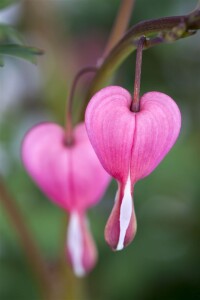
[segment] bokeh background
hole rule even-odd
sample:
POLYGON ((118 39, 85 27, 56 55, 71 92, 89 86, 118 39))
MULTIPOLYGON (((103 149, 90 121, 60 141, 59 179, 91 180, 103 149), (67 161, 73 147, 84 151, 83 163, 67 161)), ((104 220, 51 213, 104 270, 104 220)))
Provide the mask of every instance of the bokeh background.
MULTIPOLYGON (((123 251, 115 253, 110 250, 103 239, 104 227, 112 207, 117 183, 112 182, 101 202, 88 212, 92 231, 98 247, 99 257, 96 268, 84 279, 75 279, 69 271, 66 277, 66 289, 74 287, 76 296, 72 299, 67 296, 67 300, 128 300, 132 299, 143 300, 200 300, 200 142, 200 34, 193 36, 173 43, 160 45, 144 52, 143 60, 141 93, 156 90, 169 94, 178 104, 182 113, 182 128, 180 137, 175 146, 155 171, 147 178, 138 183, 135 188, 134 200, 138 224, 137 234, 132 244, 123 251)), ((66 98, 74 75, 82 67, 95 64, 103 51, 119 6, 120 0, 103 0, 99 1, 87 0, 24 0, 6 10, 0 11, 0 22, 10 23, 23 34, 28 44, 43 49, 46 53, 38 59, 37 66, 19 59, 7 57, 4 68, 0 68, 0 173, 26 219, 26 224, 32 232, 42 252, 52 267, 60 255, 66 230, 66 217, 64 212, 50 202, 40 191, 25 172, 20 159, 20 146, 25 132, 35 124, 42 121, 53 121, 64 125, 66 98)), ((18 236, 3 207, 0 204, 0 300, 35 300, 40 299, 37 285, 21 246, 18 236)), ((142 20, 189 13, 198 3, 194 0, 170 0, 166 1, 154 0, 137 0, 130 23, 132 25, 142 20)), ((133 91, 135 53, 123 63, 116 74, 113 82, 133 91)), ((87 91, 92 76, 86 76, 80 83, 76 92, 74 110, 75 121, 87 91)))

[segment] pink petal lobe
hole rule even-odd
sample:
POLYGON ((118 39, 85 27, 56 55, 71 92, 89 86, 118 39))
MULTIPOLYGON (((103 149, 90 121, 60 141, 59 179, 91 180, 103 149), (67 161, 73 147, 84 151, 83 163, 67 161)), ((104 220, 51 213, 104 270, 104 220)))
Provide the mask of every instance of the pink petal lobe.
POLYGON ((86 111, 85 123, 90 140, 98 157, 106 171, 119 181, 125 183, 129 174, 131 153, 134 135, 135 125, 135 113, 130 112, 131 96, 127 90, 117 86, 110 87, 107 87, 96 93, 90 101, 86 111))
POLYGON ((29 174, 44 193, 56 204, 69 211, 83 211, 92 205, 98 202, 103 194, 110 180, 110 176, 105 171, 101 165, 90 143, 83 123, 76 126, 74 130, 74 136, 75 142, 72 146, 68 147, 64 145, 64 130, 59 125, 52 123, 43 123, 31 129, 27 134, 24 139, 22 147, 22 160, 29 174))
POLYGON ((95 266, 97 258, 97 253, 96 248, 89 229, 88 222, 85 216, 76 212, 72 212, 70 216, 68 229, 67 234, 67 241, 66 245, 67 249, 67 255, 72 266, 74 273, 79 277, 83 276, 91 270, 95 266))
POLYGON ((134 143, 131 156, 131 181, 135 182, 151 173, 161 161, 173 146, 179 134, 181 125, 181 117, 179 109, 175 102, 170 97, 165 94, 157 92, 149 92, 142 96, 140 103, 140 111, 136 115, 136 127, 134 135, 134 143))
POLYGON ((109 246, 114 250, 121 250, 130 243, 133 239, 135 235, 137 227, 136 219, 131 193, 131 188, 130 175, 125 186, 124 186, 119 183, 119 188, 116 195, 115 203, 105 228, 105 239, 109 246))
POLYGON ((136 113, 130 111, 131 99, 131 95, 123 88, 116 86, 111 86, 103 89, 94 95, 88 105, 85 119, 88 135, 93 146, 104 168, 117 180, 124 183, 127 179, 128 174, 130 170, 132 184, 151 173, 169 151, 175 142, 180 131, 181 123, 181 117, 179 109, 174 100, 165 94, 158 92, 150 92, 145 94, 140 100, 140 111, 136 113))

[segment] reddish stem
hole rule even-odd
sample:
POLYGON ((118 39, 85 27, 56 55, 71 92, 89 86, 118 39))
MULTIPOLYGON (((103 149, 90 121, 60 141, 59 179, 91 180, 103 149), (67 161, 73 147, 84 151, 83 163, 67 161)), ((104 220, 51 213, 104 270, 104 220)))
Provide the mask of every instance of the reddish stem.
POLYGON ((136 55, 136 63, 135 74, 134 91, 133 98, 131 106, 131 111, 136 112, 138 112, 140 108, 140 88, 141 76, 142 58, 143 51, 144 45, 146 41, 146 37, 142 36, 139 40, 138 43, 136 55))
POLYGON ((73 102, 74 96, 77 84, 80 78, 85 74, 91 72, 96 72, 98 67, 90 66, 82 69, 75 75, 71 88, 68 101, 66 115, 66 130, 65 139, 64 141, 67 146, 71 146, 73 143, 73 132, 72 134, 73 128, 72 116, 73 102))

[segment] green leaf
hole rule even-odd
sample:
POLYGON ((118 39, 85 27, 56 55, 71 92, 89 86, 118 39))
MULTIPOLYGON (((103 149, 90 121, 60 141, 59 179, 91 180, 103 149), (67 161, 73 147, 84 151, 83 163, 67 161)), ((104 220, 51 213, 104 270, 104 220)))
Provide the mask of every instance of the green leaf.
POLYGON ((19 2, 19 0, 0 0, 0 9, 3 9, 12 4, 19 2))
POLYGON ((21 45, 24 44, 24 40, 22 36, 17 30, 10 26, 5 24, 0 24, 0 45, 3 44, 8 43, 17 44, 21 45))
POLYGON ((36 62, 36 55, 40 55, 43 54, 43 51, 39 49, 31 47, 21 45, 13 44, 6 44, 4 45, 0 45, 0 58, 2 54, 3 55, 6 55, 15 56, 26 60, 30 62, 35 64, 36 62))

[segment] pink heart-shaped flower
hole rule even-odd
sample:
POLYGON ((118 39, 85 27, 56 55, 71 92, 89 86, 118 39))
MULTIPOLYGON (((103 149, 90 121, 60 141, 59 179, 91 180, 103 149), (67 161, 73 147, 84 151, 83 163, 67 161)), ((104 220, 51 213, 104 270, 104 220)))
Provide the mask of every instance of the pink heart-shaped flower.
POLYGON ((69 256, 76 274, 81 275, 92 268, 96 260, 96 252, 94 244, 85 220, 85 211, 91 206, 97 203, 101 198, 110 180, 110 176, 105 171, 101 165, 90 143, 83 123, 76 126, 73 132, 74 143, 70 146, 66 146, 64 142, 65 134, 63 128, 56 124, 52 123, 43 123, 32 128, 25 136, 22 147, 22 160, 29 174, 44 193, 48 197, 55 203, 67 211, 71 214, 69 224, 67 246, 69 256), (79 251, 73 250, 79 247, 79 251))
POLYGON ((118 86, 111 86, 103 89, 94 95, 87 107, 85 121, 89 138, 97 155, 106 171, 114 177, 118 182, 118 190, 114 207, 105 229, 105 238, 111 248, 119 250, 128 244, 134 237, 136 230, 136 220, 131 195, 133 191, 134 184, 139 180, 150 174, 156 167, 172 147, 178 136, 181 124, 181 117, 180 112, 175 102, 168 96, 159 92, 151 92, 144 94, 140 100, 140 111, 136 113, 130 110, 132 98, 128 91, 118 86))

